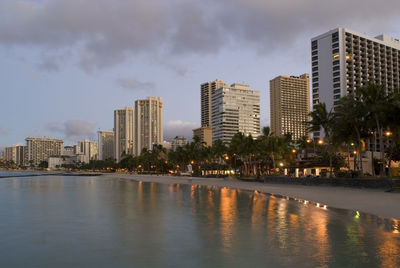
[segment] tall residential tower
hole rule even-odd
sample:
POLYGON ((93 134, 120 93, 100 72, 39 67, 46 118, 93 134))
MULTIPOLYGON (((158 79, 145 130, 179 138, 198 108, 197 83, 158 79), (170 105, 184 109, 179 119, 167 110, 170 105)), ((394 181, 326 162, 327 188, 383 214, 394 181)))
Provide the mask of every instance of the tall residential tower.
POLYGON ((212 138, 213 142, 219 139, 226 143, 230 143, 231 139, 237 132, 241 132, 247 135, 252 135, 253 138, 257 138, 260 134, 260 95, 259 91, 249 89, 249 85, 235 83, 229 87, 225 86, 218 89, 212 94, 212 138))
MULTIPOLYGON (((320 103, 325 103, 328 110, 332 109, 337 101, 342 97, 352 93, 358 88, 366 85, 370 82, 384 85, 388 93, 400 87, 400 51, 399 40, 382 34, 375 37, 370 37, 364 34, 343 28, 338 28, 313 38, 311 42, 312 81, 313 101, 313 105, 320 103)), ((314 133, 315 138, 324 135, 318 131, 314 133)))
POLYGON ((135 154, 139 156, 143 149, 143 148, 147 148, 148 150, 152 150, 154 144, 162 144, 163 140, 163 102, 161 97, 147 97, 146 99, 140 100, 136 100, 135 103, 135 154))
POLYGON ((202 83, 200 87, 201 91, 201 126, 204 127, 212 127, 212 96, 214 92, 218 89, 222 87, 227 87, 227 84, 222 80, 216 79, 215 81, 202 83))
POLYGON ((270 81, 270 105, 271 127, 271 131, 276 135, 283 135, 287 133, 291 133, 294 140, 298 140, 303 136, 308 136, 307 127, 308 127, 305 122, 309 120, 309 74, 304 74, 299 77, 293 76, 288 77, 286 76, 279 76, 270 81))
POLYGON ((134 111, 133 107, 125 107, 124 109, 116 110, 114 112, 114 156, 117 163, 121 160, 121 156, 125 154, 126 155, 134 155, 134 111))

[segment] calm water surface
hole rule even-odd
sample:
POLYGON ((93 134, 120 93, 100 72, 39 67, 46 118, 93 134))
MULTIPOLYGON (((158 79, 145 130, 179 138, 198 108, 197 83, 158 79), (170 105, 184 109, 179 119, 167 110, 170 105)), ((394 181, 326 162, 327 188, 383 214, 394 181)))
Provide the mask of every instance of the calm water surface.
POLYGON ((349 211, 319 208, 314 205, 245 191, 186 185, 174 185, 138 182, 97 177, 36 177, 32 178, 12 178, 0 180, 0 267, 400 267, 400 236, 397 222, 349 211))

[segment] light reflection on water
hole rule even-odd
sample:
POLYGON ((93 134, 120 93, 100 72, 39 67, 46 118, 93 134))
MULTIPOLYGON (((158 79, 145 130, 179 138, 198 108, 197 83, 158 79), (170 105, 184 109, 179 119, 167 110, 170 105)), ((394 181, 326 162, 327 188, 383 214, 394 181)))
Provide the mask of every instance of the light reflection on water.
POLYGON ((398 221, 391 221, 357 212, 324 208, 305 200, 290 200, 257 192, 251 192, 207 186, 162 184, 89 177, 38 177, 31 179, 0 179, 0 238, 0 267, 20 266, 95 267, 240 267, 244 266, 255 267, 400 267, 400 238, 398 221))

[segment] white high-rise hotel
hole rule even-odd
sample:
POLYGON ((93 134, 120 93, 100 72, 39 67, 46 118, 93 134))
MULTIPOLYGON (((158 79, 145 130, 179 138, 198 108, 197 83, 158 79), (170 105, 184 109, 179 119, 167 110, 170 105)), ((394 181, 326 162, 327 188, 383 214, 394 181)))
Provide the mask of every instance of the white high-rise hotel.
POLYGON ((257 138, 260 134, 260 95, 259 91, 249 89, 249 85, 234 83, 230 87, 226 86, 216 89, 212 96, 212 138, 213 142, 219 139, 226 143, 230 143, 231 139, 237 132, 241 132, 246 135, 252 135, 253 138, 257 138))
MULTIPOLYGON (((342 97, 352 93, 355 89, 366 85, 370 82, 385 85, 386 89, 388 93, 393 92, 393 90, 399 88, 400 72, 400 51, 399 40, 385 35, 380 35, 374 38, 354 31, 343 28, 338 28, 313 38, 311 42, 312 77, 313 105, 320 103, 325 103, 327 107, 328 111, 332 109, 337 101, 342 97)), ((314 136, 318 137, 323 134, 319 132, 314 132, 314 136)))

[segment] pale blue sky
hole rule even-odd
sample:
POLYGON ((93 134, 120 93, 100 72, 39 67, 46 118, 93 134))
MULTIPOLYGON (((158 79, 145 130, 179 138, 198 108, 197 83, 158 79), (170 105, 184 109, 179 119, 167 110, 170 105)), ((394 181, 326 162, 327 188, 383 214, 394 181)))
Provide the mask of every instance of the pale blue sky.
POLYGON ((310 71, 309 60, 310 38, 334 28, 341 26, 374 36, 383 33, 400 38, 399 1, 393 1, 311 1, 266 1, 256 0, 188 1, 180 0, 143 2, 139 1, 77 0, 56 0, 40 1, 0 0, 0 76, 2 82, 0 104, 0 147, 22 142, 29 135, 65 138, 68 145, 80 139, 91 138, 98 129, 111 130, 113 126, 113 110, 133 104, 135 99, 151 96, 164 97, 164 121, 166 138, 176 135, 191 135, 191 129, 200 125, 200 115, 199 84, 219 78, 229 83, 244 82, 261 91, 261 125, 269 124, 269 80, 278 75, 299 75, 310 71), (343 5, 351 10, 340 10, 343 5))

